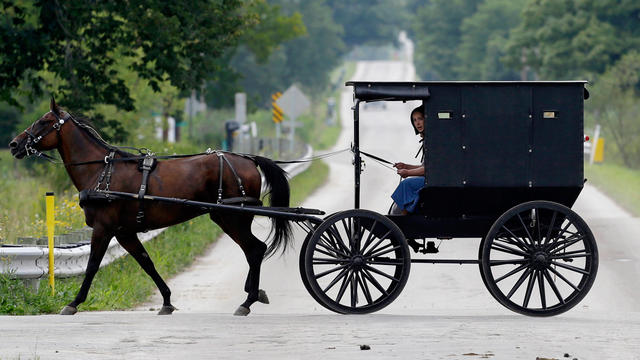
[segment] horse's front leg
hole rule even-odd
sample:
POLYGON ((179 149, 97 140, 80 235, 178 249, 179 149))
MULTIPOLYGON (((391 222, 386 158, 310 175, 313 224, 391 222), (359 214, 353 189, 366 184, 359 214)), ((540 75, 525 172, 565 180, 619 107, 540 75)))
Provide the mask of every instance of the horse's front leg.
POLYGON ((112 234, 107 232, 101 227, 94 227, 91 241, 90 254, 83 282, 79 292, 73 301, 63 308, 60 314, 63 315, 74 315, 77 311, 77 307, 86 300, 91 284, 100 266, 102 260, 108 247, 112 234))
POLYGON ((169 315, 176 309, 170 302, 171 291, 157 271, 149 255, 146 251, 143 245, 139 240, 136 233, 131 233, 129 234, 121 234, 116 236, 119 243, 130 253, 143 269, 153 280, 163 297, 163 306, 157 315, 169 315))

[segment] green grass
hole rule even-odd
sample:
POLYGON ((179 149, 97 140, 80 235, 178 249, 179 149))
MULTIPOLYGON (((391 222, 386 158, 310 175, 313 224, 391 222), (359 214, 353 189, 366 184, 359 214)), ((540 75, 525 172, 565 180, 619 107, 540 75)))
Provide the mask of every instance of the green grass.
POLYGON ((634 170, 620 165, 608 164, 597 164, 591 165, 585 164, 585 176, 588 180, 588 182, 594 185, 603 191, 620 205, 636 216, 640 216, 640 170, 634 170))
MULTIPOLYGON (((170 228, 145 244, 146 248, 159 272, 165 280, 179 273, 187 267, 213 243, 221 234, 221 230, 204 215, 193 220, 170 228)), ((80 306, 80 310, 115 310, 131 308, 147 300, 156 288, 152 281, 130 256, 126 256, 99 270, 94 280, 86 302, 80 306)), ((46 279, 40 280, 39 290, 34 292, 26 287, 23 282, 0 275, 0 314, 11 314, 16 315, 56 313, 74 298, 81 284, 83 276, 56 280, 56 293, 52 297, 46 279)), ((328 174, 328 167, 323 162, 314 162, 309 169, 291 180, 292 197, 291 204, 295 206, 326 181, 328 174)))

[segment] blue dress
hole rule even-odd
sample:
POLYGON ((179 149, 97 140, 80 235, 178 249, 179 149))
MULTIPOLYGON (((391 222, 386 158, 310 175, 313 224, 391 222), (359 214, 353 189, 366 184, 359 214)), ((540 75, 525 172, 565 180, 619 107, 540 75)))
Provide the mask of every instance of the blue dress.
POLYGON ((398 206, 399 210, 406 210, 413 213, 418 203, 419 195, 419 191, 425 186, 425 177, 421 176, 416 177, 411 177, 407 178, 400 183, 394 192, 391 197, 398 206))

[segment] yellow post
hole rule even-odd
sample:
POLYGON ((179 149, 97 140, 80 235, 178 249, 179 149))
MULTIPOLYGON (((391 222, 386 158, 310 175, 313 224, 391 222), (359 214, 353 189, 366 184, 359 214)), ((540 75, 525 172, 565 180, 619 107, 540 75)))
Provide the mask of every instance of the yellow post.
POLYGON ((48 245, 49 253, 48 257, 49 263, 49 284, 51 288, 52 295, 56 294, 55 293, 54 264, 54 228, 55 224, 54 211, 54 192, 46 192, 46 221, 47 229, 48 245))
POLYGON ((599 163, 603 162, 604 156, 604 138, 598 138, 596 145, 595 143, 595 148, 594 161, 599 163))

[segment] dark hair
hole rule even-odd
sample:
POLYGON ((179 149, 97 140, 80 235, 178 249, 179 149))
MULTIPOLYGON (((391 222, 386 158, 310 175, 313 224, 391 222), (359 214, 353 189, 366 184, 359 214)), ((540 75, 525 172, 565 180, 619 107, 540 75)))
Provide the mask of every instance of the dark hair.
POLYGON ((412 126, 414 129, 416 135, 419 134, 419 133, 415 126, 413 122, 413 115, 415 112, 419 112, 424 116, 426 117, 424 105, 420 105, 411 111, 410 117, 410 121, 412 126))

